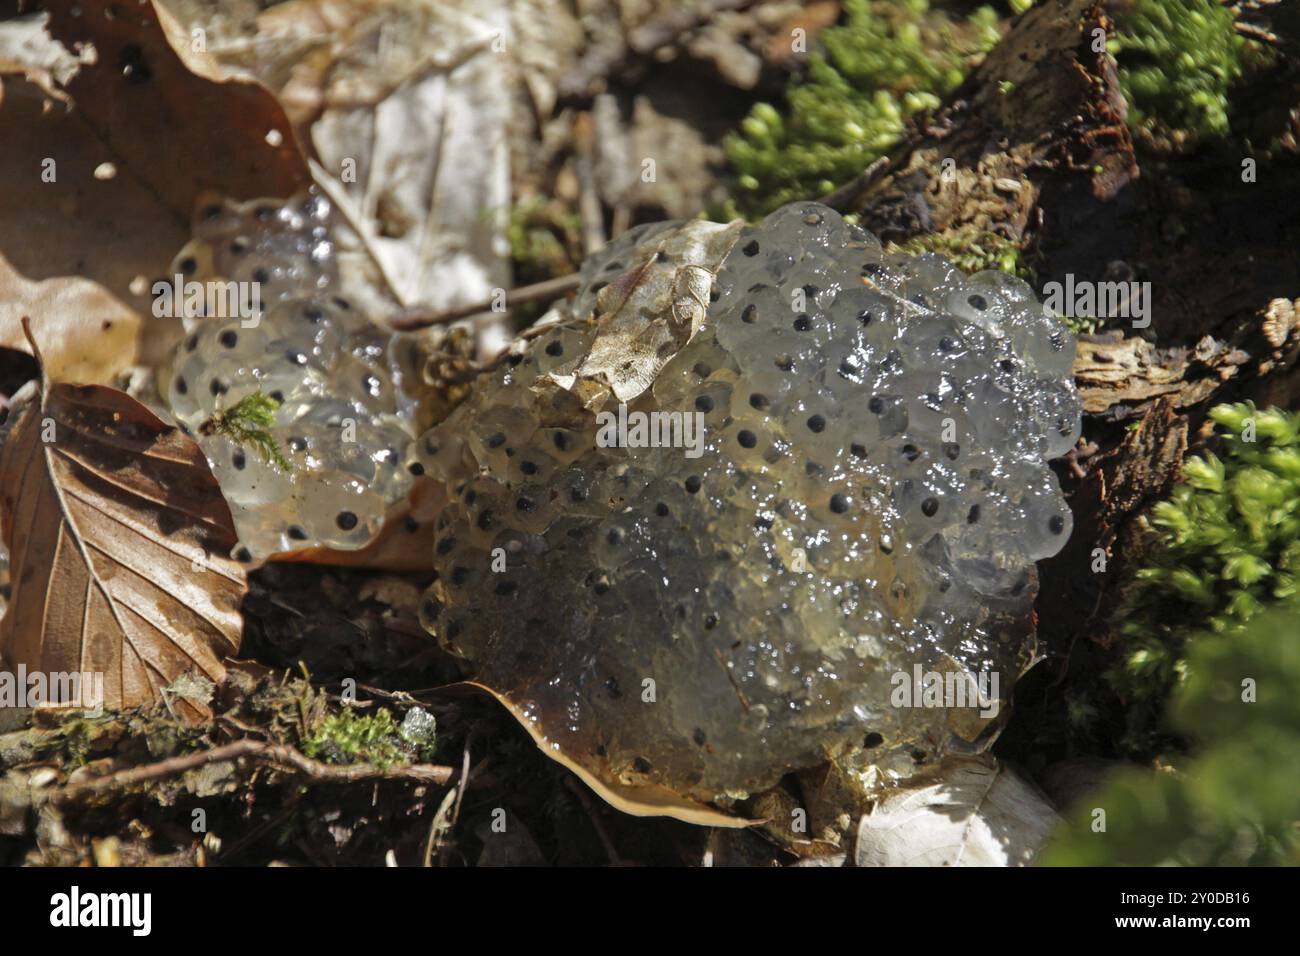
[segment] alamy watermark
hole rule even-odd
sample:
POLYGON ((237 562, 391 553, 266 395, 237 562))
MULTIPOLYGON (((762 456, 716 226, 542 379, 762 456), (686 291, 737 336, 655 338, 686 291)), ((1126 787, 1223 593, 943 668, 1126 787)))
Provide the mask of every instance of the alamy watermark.
POLYGON ((260 321, 262 307, 259 281, 186 281, 178 272, 170 283, 161 279, 152 286, 153 301, 152 310, 156 318, 194 318, 202 316, 221 318, 239 318, 243 328, 254 328, 260 321))
POLYGON ((1100 319, 1124 318, 1131 319, 1133 329, 1144 329, 1150 325, 1152 297, 1150 282, 1125 281, 1102 282, 1076 281, 1073 273, 1066 273, 1064 284, 1055 281, 1046 283, 1043 288, 1043 309, 1049 314, 1082 318, 1093 317, 1100 319))
POLYGON ((946 709, 979 708, 979 716, 986 719, 996 717, 1000 709, 999 689, 1000 681, 998 672, 981 671, 977 674, 959 670, 935 671, 924 671, 920 664, 915 664, 911 673, 899 671, 891 675, 891 704, 895 707, 942 708, 946 709))
POLYGON ((129 928, 136 937, 149 936, 151 931, 152 895, 147 892, 81 892, 79 885, 72 885, 69 892, 53 894, 50 899, 50 926, 58 928, 77 928, 81 927, 100 928, 129 928))
POLYGON ((19 664, 16 672, 0 671, 0 708, 34 708, 40 706, 70 707, 85 710, 95 714, 101 713, 104 705, 104 676, 102 672, 58 672, 28 671, 24 664, 19 664))
POLYGON ((596 445, 601 448, 622 447, 626 448, 671 447, 683 448, 688 459, 698 459, 704 452, 705 412, 628 411, 626 403, 619 403, 618 412, 602 411, 596 415, 597 426, 596 445))

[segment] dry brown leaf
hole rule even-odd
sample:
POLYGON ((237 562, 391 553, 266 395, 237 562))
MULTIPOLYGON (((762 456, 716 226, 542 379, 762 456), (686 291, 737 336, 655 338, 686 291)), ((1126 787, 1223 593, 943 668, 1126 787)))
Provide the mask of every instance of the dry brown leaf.
MULTIPOLYGON (((241 601, 247 589, 245 571, 227 556, 236 539, 230 511, 198 445, 126 394, 106 387, 46 383, 40 402, 30 405, 0 454, 0 508, 12 561, 13 592, 0 629, 0 656, 11 670, 23 664, 28 672, 103 674, 103 706, 115 709, 146 705, 163 698, 164 687, 193 671, 218 684, 225 676, 223 658, 238 651, 242 628, 241 601)), ((180 696, 168 704, 187 720, 209 716, 202 703, 180 696)))
MULTIPOLYGON (((72 106, 50 102, 39 88, 17 77, 4 77, 0 117, 4 147, 0 149, 0 179, 11 185, 10 193, 0 205, 0 251, 17 277, 0 281, 0 298, 12 298, 15 282, 43 283, 42 297, 52 296, 59 282, 92 281, 146 322, 140 345, 167 340, 164 323, 149 316, 148 284, 166 274, 171 258, 189 237, 188 223, 166 209, 155 194, 133 176, 119 175, 107 180, 96 179, 95 170, 116 159, 72 106), (56 179, 43 183, 40 173, 47 168, 56 179)), ((28 350, 15 314, 8 309, 0 320, 0 340, 17 349, 28 350)), ((51 365, 57 365, 60 343, 44 330, 52 316, 35 307, 26 310, 50 352, 51 365)), ((180 340, 180 323, 168 318, 165 324, 177 327, 172 342, 180 340)), ((103 382, 107 379, 84 377, 81 382, 103 382)))
POLYGON ((21 323, 24 316, 30 317, 39 340, 49 343, 43 354, 47 364, 44 371, 52 380, 98 383, 108 381, 135 362, 140 319, 137 314, 95 282, 79 278, 57 279, 34 282, 21 276, 0 252, 0 347, 30 351, 21 323))
MULTIPOLYGON (((33 281, 78 277, 95 281, 141 317, 139 362, 153 365, 183 333, 176 319, 154 319, 150 313, 150 286, 168 273, 172 258, 188 238, 195 200, 206 189, 241 199, 263 196, 287 197, 311 182, 284 111, 269 92, 248 79, 217 82, 194 74, 169 46, 152 4, 84 1, 48 3, 50 33, 83 61, 64 89, 72 102, 52 102, 37 86, 17 76, 3 77, 0 107, 4 146, 0 151, 0 175, 11 187, 9 201, 0 204, 0 250, 19 274, 33 281), (282 135, 273 147, 265 137, 272 128, 282 135)), ((5 339, 18 339, 17 328, 5 326, 5 339)), ((39 327, 46 317, 33 313, 39 327)))
POLYGON ((204 69, 205 56, 188 50, 184 60, 172 49, 153 3, 124 4, 106 0, 49 3, 51 35, 75 52, 88 42, 96 48, 96 67, 81 70, 66 87, 78 109, 123 165, 143 176, 174 212, 188 221, 197 194, 210 189, 239 200, 265 196, 287 197, 310 185, 310 177, 284 111, 268 90, 243 76, 219 83, 192 70, 203 69, 211 75, 220 75, 219 67, 204 69))

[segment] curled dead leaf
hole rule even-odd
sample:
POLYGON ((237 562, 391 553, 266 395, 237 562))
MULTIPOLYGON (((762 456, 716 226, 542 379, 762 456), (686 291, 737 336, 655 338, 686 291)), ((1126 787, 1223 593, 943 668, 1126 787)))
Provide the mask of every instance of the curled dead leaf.
POLYGON ((589 408, 611 393, 621 402, 630 402, 648 388, 664 365, 696 335, 707 313, 712 278, 738 238, 744 223, 737 221, 725 225, 694 220, 664 234, 663 240, 643 253, 644 257, 602 290, 597 299, 598 330, 589 352, 579 367, 551 373, 546 380, 576 394, 589 408))
POLYGON ((481 683, 465 682, 463 686, 479 690, 493 697, 513 715, 544 754, 573 773, 605 802, 616 809, 633 816, 663 816, 698 825, 728 828, 744 828, 763 822, 736 816, 704 803, 683 796, 666 787, 658 785, 631 785, 602 776, 566 755, 547 739, 536 720, 530 718, 523 708, 506 696, 481 683))
MULTIPOLYGON (((12 561, 12 595, 0 628, 0 655, 9 669, 22 665, 29 672, 102 675, 102 705, 112 709, 137 707, 165 698, 164 689, 190 671, 219 684, 224 677, 223 658, 238 651, 242 629, 240 604, 247 589, 244 569, 227 556, 236 541, 230 511, 199 447, 127 394, 107 387, 52 384, 46 381, 39 401, 29 405, 0 454, 0 508, 12 561)), ((208 716, 207 708, 191 697, 181 696, 167 703, 180 716, 195 720, 208 716)))

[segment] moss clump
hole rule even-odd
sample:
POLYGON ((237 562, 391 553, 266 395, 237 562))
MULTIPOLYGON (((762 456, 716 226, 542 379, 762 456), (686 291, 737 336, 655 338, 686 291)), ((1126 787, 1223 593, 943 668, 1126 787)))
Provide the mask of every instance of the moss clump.
POLYGON ((786 90, 788 108, 785 115, 768 103, 756 104, 739 129, 723 143, 737 177, 736 207, 743 215, 762 215, 787 202, 825 194, 862 171, 897 141, 909 116, 933 108, 961 82, 972 58, 989 50, 1000 38, 998 13, 987 7, 978 8, 967 20, 954 22, 930 10, 926 0, 906 0, 896 3, 845 0, 846 22, 823 32, 821 50, 811 54, 806 76, 786 90))
POLYGON ((1257 616, 1228 640, 1216 633, 1200 634, 1187 644, 1186 678, 1173 697, 1171 726, 1194 743, 1196 754, 1158 772, 1127 770, 1115 775, 1107 786, 1077 809, 1042 860, 1049 865, 1300 865, 1300 789, 1294 783, 1300 755, 1300 645, 1295 632, 1300 605, 1294 601, 1257 616), (1098 809, 1104 811, 1104 829, 1099 829, 1098 809))
POLYGON ((1251 403, 1218 406, 1209 413, 1223 441, 1223 458, 1210 454, 1185 462, 1184 479, 1168 501, 1158 504, 1149 523, 1160 537, 1150 566, 1138 572, 1136 586, 1120 613, 1125 644, 1123 662, 1108 675, 1117 692, 1130 704, 1130 745, 1145 750, 1160 703, 1187 671, 1183 650, 1189 632, 1204 627, 1230 641, 1260 608, 1297 594, 1297 576, 1300 571, 1300 415, 1275 409, 1260 411, 1251 403))
POLYGON ((1021 249, 1017 244, 996 233, 980 231, 971 227, 960 227, 950 231, 917 236, 903 243, 890 243, 887 251, 915 256, 924 252, 934 252, 946 257, 968 274, 986 270, 997 270, 1013 274, 1032 283, 1035 278, 1034 270, 1023 261, 1021 249))
POLYGON ((1138 0, 1116 9, 1116 33, 1108 40, 1108 51, 1117 59, 1121 87, 1129 105, 1129 123, 1136 131, 1156 141, 1177 147, 1191 145, 1203 139, 1222 137, 1229 132, 1229 90, 1243 72, 1246 42, 1234 32, 1233 11, 1212 0, 1138 0))
POLYGON ((390 710, 381 708, 367 714, 345 706, 318 718, 302 742, 302 750, 307 756, 338 764, 363 763, 384 767, 416 760, 429 760, 434 748, 433 719, 423 711, 411 711, 425 719, 413 721, 409 718, 400 725, 394 719, 390 710))

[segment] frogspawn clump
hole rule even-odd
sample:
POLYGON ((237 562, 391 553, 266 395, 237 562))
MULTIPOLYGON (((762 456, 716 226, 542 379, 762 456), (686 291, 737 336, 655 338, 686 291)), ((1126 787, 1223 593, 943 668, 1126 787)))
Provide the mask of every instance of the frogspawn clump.
MULTIPOLYGON (((827 756, 866 748, 881 766, 900 773, 946 748, 985 746, 989 722, 975 718, 974 698, 934 705, 913 682, 918 674, 997 675, 986 696, 1003 698, 1032 655, 1033 562, 1058 552, 1071 531, 1071 515, 1045 460, 1068 451, 1079 435, 1080 407, 1070 374, 1076 341, 1022 281, 995 271, 967 277, 940 256, 885 256, 878 241, 818 203, 786 206, 737 236, 705 292, 703 323, 659 368, 652 384, 619 407, 618 388, 583 378, 604 332, 627 319, 631 291, 677 259, 671 224, 641 229, 585 263, 573 315, 548 327, 480 384, 471 398, 416 446, 426 469, 449 489, 436 532, 437 580, 425 604, 426 622, 447 648, 469 660, 478 680, 507 696, 552 748, 618 784, 661 784, 698 798, 752 792, 827 756)), ((688 296, 664 313, 674 329, 688 296)))
POLYGON ((406 402, 390 356, 398 337, 384 332, 339 293, 328 200, 313 194, 290 201, 218 202, 198 210, 193 239, 176 257, 173 271, 195 295, 174 296, 174 308, 188 306, 190 331, 161 375, 160 390, 174 416, 200 443, 231 506, 240 540, 235 556, 245 560, 315 546, 348 549, 363 546, 381 526, 388 505, 404 496, 413 478, 407 452, 413 436, 402 412, 406 402), (260 394, 274 413, 259 442, 236 441, 238 430, 221 425, 241 403, 260 394))

